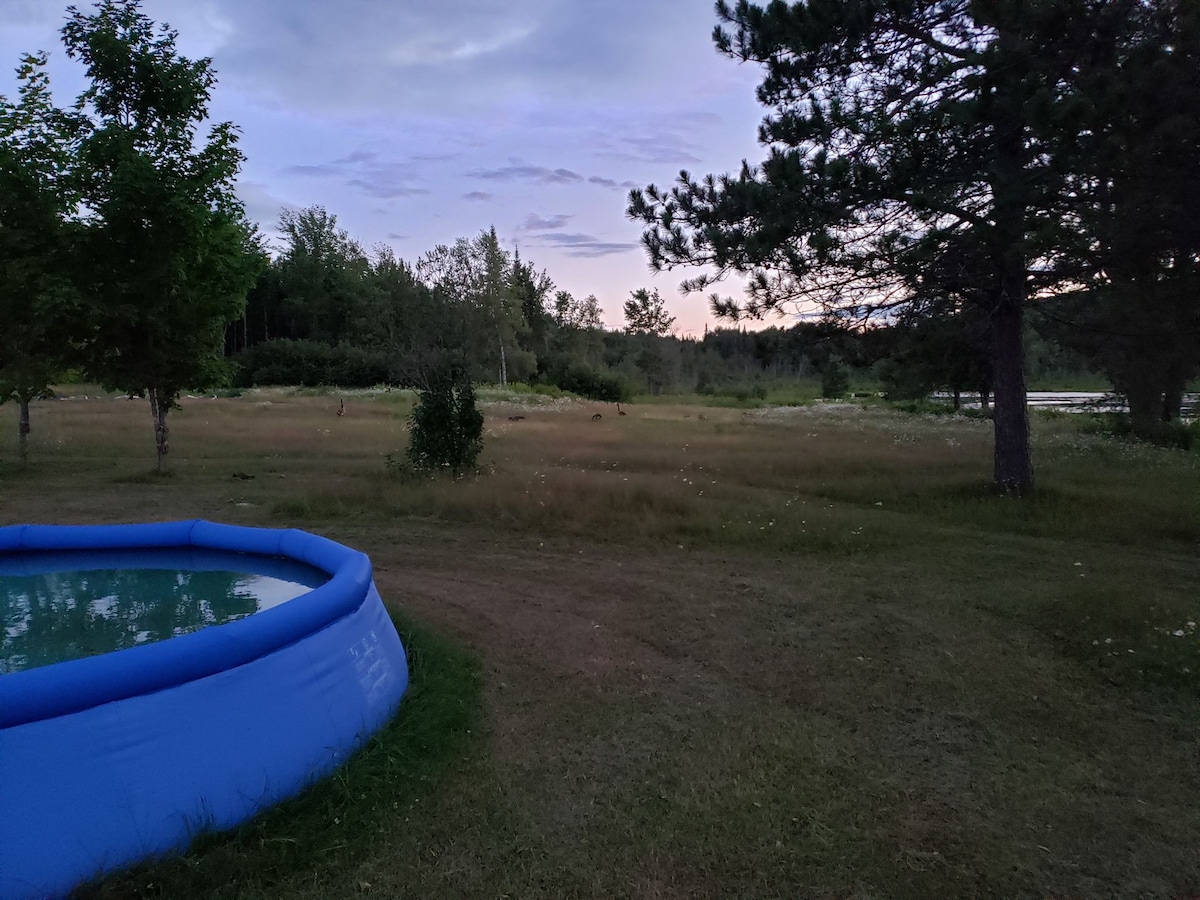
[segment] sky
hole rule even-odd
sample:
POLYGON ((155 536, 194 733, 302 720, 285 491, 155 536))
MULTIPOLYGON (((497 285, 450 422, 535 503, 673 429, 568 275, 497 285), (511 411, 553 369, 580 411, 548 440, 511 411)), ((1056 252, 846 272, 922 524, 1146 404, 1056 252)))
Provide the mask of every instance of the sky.
MULTIPOLYGON (((699 334, 711 321, 704 296, 683 296, 677 288, 688 270, 652 274, 639 240, 642 228, 624 216, 630 188, 672 184, 682 169, 696 175, 737 171, 743 158, 757 163, 765 155, 755 138, 764 111, 753 97, 762 71, 718 55, 710 35, 717 22, 711 0, 302 0, 143 0, 143 12, 179 31, 179 51, 190 57, 211 56, 218 80, 210 107, 211 119, 236 123, 246 158, 237 187, 249 217, 273 238, 281 209, 322 205, 366 248, 387 244, 412 263, 428 250, 495 225, 502 242, 577 297, 596 294, 609 327, 622 326, 622 305, 635 288, 657 288, 675 317, 677 334, 699 334)), ((57 0, 0 0, 0 94, 15 96, 15 69, 22 53, 47 49, 56 101, 65 106, 83 87, 83 73, 66 57, 58 35, 68 3, 57 0)))

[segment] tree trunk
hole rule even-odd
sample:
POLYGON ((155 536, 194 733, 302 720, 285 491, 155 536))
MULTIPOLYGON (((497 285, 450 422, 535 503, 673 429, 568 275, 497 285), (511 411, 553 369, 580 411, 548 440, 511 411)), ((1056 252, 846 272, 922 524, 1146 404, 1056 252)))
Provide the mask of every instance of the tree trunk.
POLYGON ((1033 488, 1033 474, 1024 368, 1023 325, 1023 309, 1022 302, 1024 274, 1023 270, 1005 277, 1002 296, 991 317, 993 366, 994 418, 994 483, 1005 492, 1025 492, 1033 488), (1021 284, 1019 288, 1012 282, 1019 277, 1021 284))
POLYGON ((161 472, 163 468, 163 459, 169 451, 167 416, 170 406, 170 401, 165 399, 158 388, 149 388, 148 393, 155 432, 157 459, 157 471, 161 472))
MULTIPOLYGON (((996 134, 990 181, 993 198, 991 241, 997 267, 996 296, 990 314, 993 373, 991 378, 994 401, 994 484, 1002 491, 1016 494, 1033 490, 1033 472, 1024 366, 1023 312, 1028 288, 1024 245, 1028 224, 1030 182, 1025 138, 1029 84, 1027 67, 1019 65, 1000 66, 988 72, 996 80, 989 104, 996 134)), ((1001 29, 996 39, 1000 60, 1023 60, 1028 52, 1021 35, 1001 29)))
POLYGON ((1173 371, 1168 377, 1164 395, 1162 415, 1165 422, 1176 421, 1181 418, 1182 412, 1183 397, 1186 389, 1186 378, 1177 371, 1173 371))
POLYGON ((990 414, 991 408, 991 391, 986 387, 981 387, 979 391, 981 406, 981 410, 986 414, 990 414))
POLYGON ((961 409, 961 389, 956 385, 953 389, 953 409, 957 414, 961 409))
POLYGON ((19 458, 22 463, 27 462, 27 438, 30 431, 29 401, 25 398, 21 398, 19 402, 19 458))
POLYGON ((1128 405, 1131 423, 1134 433, 1142 437, 1153 438, 1160 432, 1163 420, 1164 400, 1163 393, 1155 379, 1143 373, 1138 373, 1124 380, 1124 391, 1128 405))
POLYGON ((500 380, 502 389, 507 387, 507 375, 506 360, 503 341, 499 341, 500 355, 500 380))

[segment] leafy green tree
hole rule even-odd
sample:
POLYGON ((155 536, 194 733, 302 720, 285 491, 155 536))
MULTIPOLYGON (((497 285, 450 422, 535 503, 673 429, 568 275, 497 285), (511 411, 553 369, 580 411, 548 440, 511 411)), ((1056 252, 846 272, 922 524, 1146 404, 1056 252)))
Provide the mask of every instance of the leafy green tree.
POLYGON ((418 392, 418 401, 410 417, 410 440, 407 455, 413 466, 420 469, 449 469, 457 474, 474 468, 483 444, 483 415, 477 409, 473 387, 469 379, 456 379, 444 371, 424 389, 418 392))
POLYGON ((631 292, 631 298, 624 303, 624 313, 627 331, 632 334, 647 334, 661 337, 669 333, 676 319, 667 314, 665 304, 657 289, 649 291, 643 288, 631 292))
POLYGON ((182 390, 217 383, 227 375, 221 356, 225 325, 240 316, 260 255, 233 186, 242 161, 234 124, 213 124, 203 140, 197 130, 207 120, 209 100, 216 78, 209 59, 189 60, 176 51, 177 33, 164 25, 159 27, 141 12, 138 0, 103 0, 89 16, 72 7, 62 33, 69 57, 83 62, 90 84, 78 101, 90 120, 79 147, 78 169, 84 227, 80 242, 82 279, 93 307, 94 339, 87 369, 108 387, 148 397, 155 430, 158 469, 169 449, 167 417, 182 390))
POLYGON ((520 341, 528 331, 522 308, 523 296, 512 284, 512 261, 501 245, 494 227, 469 240, 461 238, 452 246, 439 245, 422 257, 417 266, 418 276, 454 309, 463 324, 466 352, 474 373, 486 378, 496 375, 502 385, 508 382, 510 375, 517 381, 536 370, 536 357, 520 348, 520 341))
POLYGON ((990 373, 985 326, 978 309, 950 310, 936 308, 926 314, 908 312, 887 331, 886 356, 881 366, 880 375, 890 397, 900 399, 918 399, 940 389, 951 391, 955 410, 960 408, 962 391, 972 390, 980 393, 983 407, 987 408, 990 394, 990 373))
POLYGON ((86 329, 80 325, 78 296, 72 288, 70 247, 72 228, 66 219, 74 202, 69 180, 74 118, 58 110, 52 103, 44 53, 24 56, 18 69, 19 97, 15 104, 0 95, 0 404, 13 400, 19 404, 19 455, 23 461, 27 455, 27 437, 30 432, 29 401, 46 392, 56 375, 66 368, 74 351, 87 339, 86 329))
POLYGON ((598 371, 603 365, 604 352, 602 311, 594 294, 578 300, 565 290, 560 290, 555 293, 551 306, 552 325, 549 352, 539 358, 539 375, 564 389, 594 397, 595 391, 579 391, 579 385, 595 383, 604 376, 598 371))
POLYGON ((319 205, 299 210, 285 210, 280 214, 279 227, 287 242, 277 264, 279 283, 282 292, 281 313, 290 324, 288 337, 317 340, 333 345, 357 337, 355 325, 362 321, 367 277, 370 271, 370 263, 362 247, 344 230, 338 227, 336 217, 319 205))
POLYGON ((555 295, 553 303, 553 317, 556 324, 561 328, 580 330, 601 330, 603 326, 603 312, 595 295, 589 295, 582 300, 576 300, 569 292, 560 290, 555 295))
POLYGON ((518 252, 514 252, 511 271, 509 277, 509 288, 515 305, 520 309, 524 327, 515 334, 519 346, 529 359, 549 353, 554 320, 548 308, 554 284, 545 271, 538 272, 530 262, 522 261, 518 252))
POLYGON ((379 247, 373 260, 363 311, 364 319, 356 329, 360 342, 383 351, 389 359, 391 380, 406 384, 424 384, 423 373, 442 367, 451 352, 461 353, 462 336, 445 303, 417 278, 415 271, 407 262, 398 258, 390 247, 379 247))
POLYGON ((663 392, 671 382, 671 367, 662 338, 668 334, 676 319, 667 314, 665 304, 657 289, 650 291, 643 288, 631 292, 630 299, 625 302, 623 309, 626 322, 626 331, 640 346, 633 359, 635 367, 642 376, 650 392, 657 395, 663 392))
POLYGON ((822 370, 822 397, 828 399, 843 399, 849 391, 850 384, 849 379, 849 374, 844 363, 840 357, 833 355, 825 363, 822 370))
POLYGON ((628 215, 649 225, 643 240, 654 268, 703 264, 714 271, 684 283, 688 289, 701 291, 731 271, 750 275, 745 302, 714 297, 714 311, 732 318, 788 307, 820 306, 844 317, 859 317, 909 301, 915 261, 939 261, 945 267, 967 247, 970 266, 962 273, 988 317, 996 404, 994 481, 1002 490, 1028 490, 1034 483, 1023 365, 1023 316, 1030 295, 1068 277, 1054 263, 1070 234, 1063 210, 1078 186, 1063 159, 1073 159, 1072 124, 1080 116, 1077 83, 1097 44, 1120 32, 1124 4, 1066 0, 811 0, 762 6, 740 0, 733 7, 721 0, 715 41, 724 55, 766 67, 758 97, 771 111, 759 130, 769 156, 757 169, 745 163, 738 174, 694 180, 686 171, 670 192, 651 187, 631 192, 628 215))

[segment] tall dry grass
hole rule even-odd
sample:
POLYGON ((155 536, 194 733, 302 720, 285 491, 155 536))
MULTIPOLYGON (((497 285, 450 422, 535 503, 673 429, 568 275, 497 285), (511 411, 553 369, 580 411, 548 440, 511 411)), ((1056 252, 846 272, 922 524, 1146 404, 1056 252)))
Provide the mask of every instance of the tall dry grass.
MULTIPOLYGON (((338 394, 257 390, 237 399, 187 400, 172 418, 171 475, 157 478, 148 411, 142 402, 86 400, 37 403, 29 466, 16 464, 13 410, 0 408, 0 523, 133 521, 200 516, 237 523, 305 527, 346 539, 370 553, 384 594, 464 637, 483 657, 483 722, 411 705, 416 741, 381 742, 363 780, 352 772, 294 808, 188 860, 110 883, 99 896, 265 898, 383 896, 1184 896, 1198 886, 1194 702, 1200 691, 1194 559, 1200 542, 1200 456, 1085 435, 1068 419, 1034 421, 1039 493, 1019 501, 992 493, 989 423, 838 405, 748 411, 670 403, 616 408, 579 402, 526 403, 514 395, 488 404, 484 467, 478 477, 415 479, 388 471, 386 455, 404 451, 409 396, 349 396, 341 417, 338 394), (434 747, 441 732, 457 737, 448 750, 434 747)), ((416 637, 414 672, 472 672, 416 637)), ((434 705, 460 714, 473 708, 471 691, 459 686, 434 705)))

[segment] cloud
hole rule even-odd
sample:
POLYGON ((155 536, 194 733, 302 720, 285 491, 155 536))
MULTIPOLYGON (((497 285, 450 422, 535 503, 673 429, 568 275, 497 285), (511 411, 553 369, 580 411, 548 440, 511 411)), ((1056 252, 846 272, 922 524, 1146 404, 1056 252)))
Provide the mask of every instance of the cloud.
POLYGON ((491 199, 493 195, 489 193, 481 191, 473 191, 462 194, 463 198, 472 201, 486 201, 491 199))
POLYGON ((343 174, 342 167, 332 164, 321 164, 319 165, 294 165, 286 167, 282 170, 284 174, 315 177, 328 177, 337 176, 343 174))
POLYGON ((702 163, 701 158, 694 153, 697 149, 690 138, 681 132, 689 129, 660 125, 654 133, 624 134, 602 138, 600 142, 601 156, 636 162, 665 163, 676 165, 702 163))
POLYGON ((63 7, 51 5, 39 0, 4 0, 0 5, 0 11, 11 26, 25 26, 58 25, 63 18, 62 11, 63 7))
POLYGON ((468 38, 453 34, 421 34, 399 41, 387 55, 390 62, 403 67, 423 67, 468 60, 494 53, 528 38, 535 30, 532 25, 524 25, 509 28, 500 34, 468 38))
POLYGON ((589 183, 594 184, 611 189, 628 189, 638 187, 638 185, 631 181, 617 182, 615 180, 598 176, 592 176, 587 179, 589 183))
POLYGON ((386 237, 392 240, 400 241, 407 240, 411 235, 397 233, 393 232, 387 232, 386 237))
MULTIPOLYGON (((374 110, 396 113, 481 111, 531 95, 569 104, 622 96, 636 90, 664 93, 689 82, 689 75, 725 65, 714 57, 710 32, 716 21, 709 4, 692 0, 649 4, 639 0, 611 0, 605 3, 564 3, 559 0, 441 0, 437 3, 381 3, 376 0, 343 0, 337 4, 278 0, 155 0, 152 14, 202 43, 204 55, 212 55, 224 83, 297 107, 339 113, 374 110)), ((18 12, 41 17, 41 0, 16 0, 18 12)))
POLYGON ((573 216, 563 214, 559 214, 544 218, 532 212, 519 228, 525 231, 540 231, 557 229, 564 227, 573 216))
POLYGON ((353 178, 346 182, 347 186, 359 188, 363 193, 378 199, 393 199, 423 195, 430 193, 429 189, 403 186, 396 184, 390 184, 385 181, 376 181, 365 178, 353 178))
POLYGON ((613 179, 595 175, 585 176, 573 170, 524 164, 515 159, 510 165, 501 168, 476 170, 466 173, 467 177, 497 182, 510 182, 523 181, 544 185, 571 184, 589 183, 610 189, 626 189, 638 186, 630 181, 618 182, 613 179))
POLYGON ((580 233, 554 233, 539 235, 537 240, 541 244, 558 248, 568 257, 577 257, 592 258, 625 253, 638 250, 640 245, 635 242, 609 242, 603 241, 592 235, 580 233))
POLYGON ((516 181, 530 181, 540 184, 562 184, 577 183, 584 180, 584 176, 564 168, 551 169, 546 167, 526 165, 512 165, 496 169, 478 170, 467 173, 467 177, 503 182, 516 181))
POLYGON ((378 199, 388 200, 422 195, 430 193, 429 189, 412 184, 419 178, 417 167, 412 160, 392 161, 382 159, 377 152, 359 149, 329 163, 292 165, 282 169, 283 174, 304 177, 340 180, 345 186, 356 189, 366 195, 378 199))
POLYGON ((284 209, 297 210, 299 207, 273 194, 265 183, 254 181, 239 181, 235 189, 244 206, 247 217, 250 221, 258 223, 264 230, 275 230, 280 214, 284 209))

